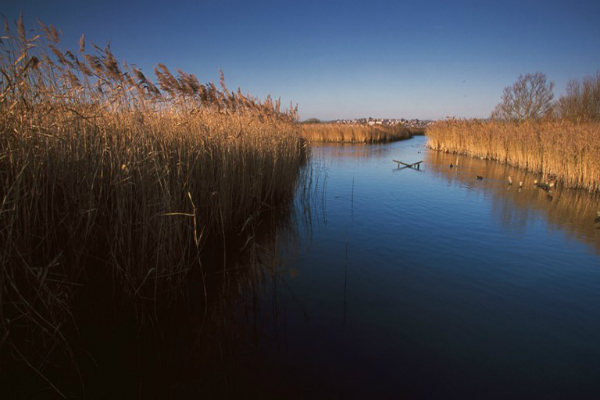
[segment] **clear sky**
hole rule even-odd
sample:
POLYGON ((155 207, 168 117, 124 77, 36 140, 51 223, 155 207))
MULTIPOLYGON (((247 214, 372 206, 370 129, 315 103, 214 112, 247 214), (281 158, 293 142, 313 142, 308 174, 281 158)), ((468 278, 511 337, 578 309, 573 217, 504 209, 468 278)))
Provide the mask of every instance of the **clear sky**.
POLYGON ((196 75, 201 82, 219 82, 218 70, 223 69, 228 87, 262 97, 269 94, 287 104, 298 103, 301 119, 316 117, 324 120, 361 117, 437 119, 447 117, 487 117, 500 99, 503 88, 515 82, 520 74, 541 71, 555 84, 555 98, 564 93, 568 80, 594 74, 600 70, 600 0, 580 0, 415 1, 243 0, 155 1, 73 0, 0 0, 0 11, 13 22, 22 10, 27 28, 34 28, 37 18, 62 30, 64 47, 77 50, 77 40, 83 32, 87 41, 104 47, 108 41, 117 58, 139 66, 146 73, 152 72, 155 65, 161 61, 174 72, 178 68, 196 75))

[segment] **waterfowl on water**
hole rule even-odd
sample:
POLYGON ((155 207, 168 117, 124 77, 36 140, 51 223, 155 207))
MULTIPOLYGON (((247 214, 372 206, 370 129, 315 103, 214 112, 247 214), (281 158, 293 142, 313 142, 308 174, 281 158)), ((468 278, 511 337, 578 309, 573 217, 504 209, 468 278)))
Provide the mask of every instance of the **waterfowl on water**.
POLYGON ((554 183, 553 182, 549 184, 547 183, 543 183, 539 182, 539 184, 536 180, 535 185, 536 186, 541 189, 545 191, 550 191, 550 190, 554 185, 554 183))
POLYGON ((479 175, 477 175, 477 180, 483 180, 483 177, 479 175))

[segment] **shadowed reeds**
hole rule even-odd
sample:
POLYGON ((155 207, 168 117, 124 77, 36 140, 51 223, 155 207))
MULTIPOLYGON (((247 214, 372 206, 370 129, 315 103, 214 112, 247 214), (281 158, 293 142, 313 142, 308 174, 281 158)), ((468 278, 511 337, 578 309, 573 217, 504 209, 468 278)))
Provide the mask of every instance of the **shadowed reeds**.
POLYGON ((203 269, 201 253, 205 241, 243 233, 261 213, 291 202, 298 182, 300 168, 306 158, 306 147, 300 138, 295 109, 282 110, 278 101, 258 99, 238 92, 228 92, 221 73, 220 88, 211 83, 202 85, 195 76, 180 71, 175 76, 161 63, 156 69, 157 85, 135 66, 118 62, 110 49, 93 46, 88 54, 83 35, 77 51, 61 50, 57 30, 40 22, 42 34, 27 32, 20 18, 13 32, 7 22, 0 46, 0 320, 0 363, 13 358, 52 388, 56 394, 66 397, 49 377, 57 359, 72 359, 70 333, 78 332, 73 310, 89 286, 107 282, 103 295, 117 303, 127 295, 168 305, 182 290, 188 270, 203 269))

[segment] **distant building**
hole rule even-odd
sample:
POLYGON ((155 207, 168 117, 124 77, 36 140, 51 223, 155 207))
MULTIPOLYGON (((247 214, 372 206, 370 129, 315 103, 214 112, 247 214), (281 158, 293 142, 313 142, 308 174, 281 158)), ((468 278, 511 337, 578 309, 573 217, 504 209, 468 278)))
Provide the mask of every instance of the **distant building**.
POLYGON ((409 120, 404 118, 398 119, 384 119, 376 118, 368 117, 370 118, 349 119, 341 120, 337 120, 333 122, 340 124, 349 124, 360 125, 360 124, 372 126, 375 125, 387 125, 391 126, 398 125, 403 125, 407 127, 422 127, 427 126, 431 124, 436 121, 413 119, 409 120))

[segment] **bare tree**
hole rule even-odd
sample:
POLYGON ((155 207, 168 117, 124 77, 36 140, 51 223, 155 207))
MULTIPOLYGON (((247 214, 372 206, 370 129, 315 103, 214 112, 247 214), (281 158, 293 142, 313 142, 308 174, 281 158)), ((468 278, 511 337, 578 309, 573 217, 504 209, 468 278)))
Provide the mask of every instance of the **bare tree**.
POLYGON ((538 119, 551 115, 553 108, 553 93, 554 83, 547 81, 546 75, 540 72, 532 74, 520 75, 517 81, 511 86, 505 88, 502 97, 502 102, 497 105, 492 113, 491 118, 496 119, 513 120, 522 121, 528 119, 538 119))
POLYGON ((600 121, 600 71, 598 71, 595 76, 586 76, 581 84, 578 80, 570 80, 567 86, 567 93, 559 99, 557 106, 557 114, 562 118, 578 121, 600 121))

